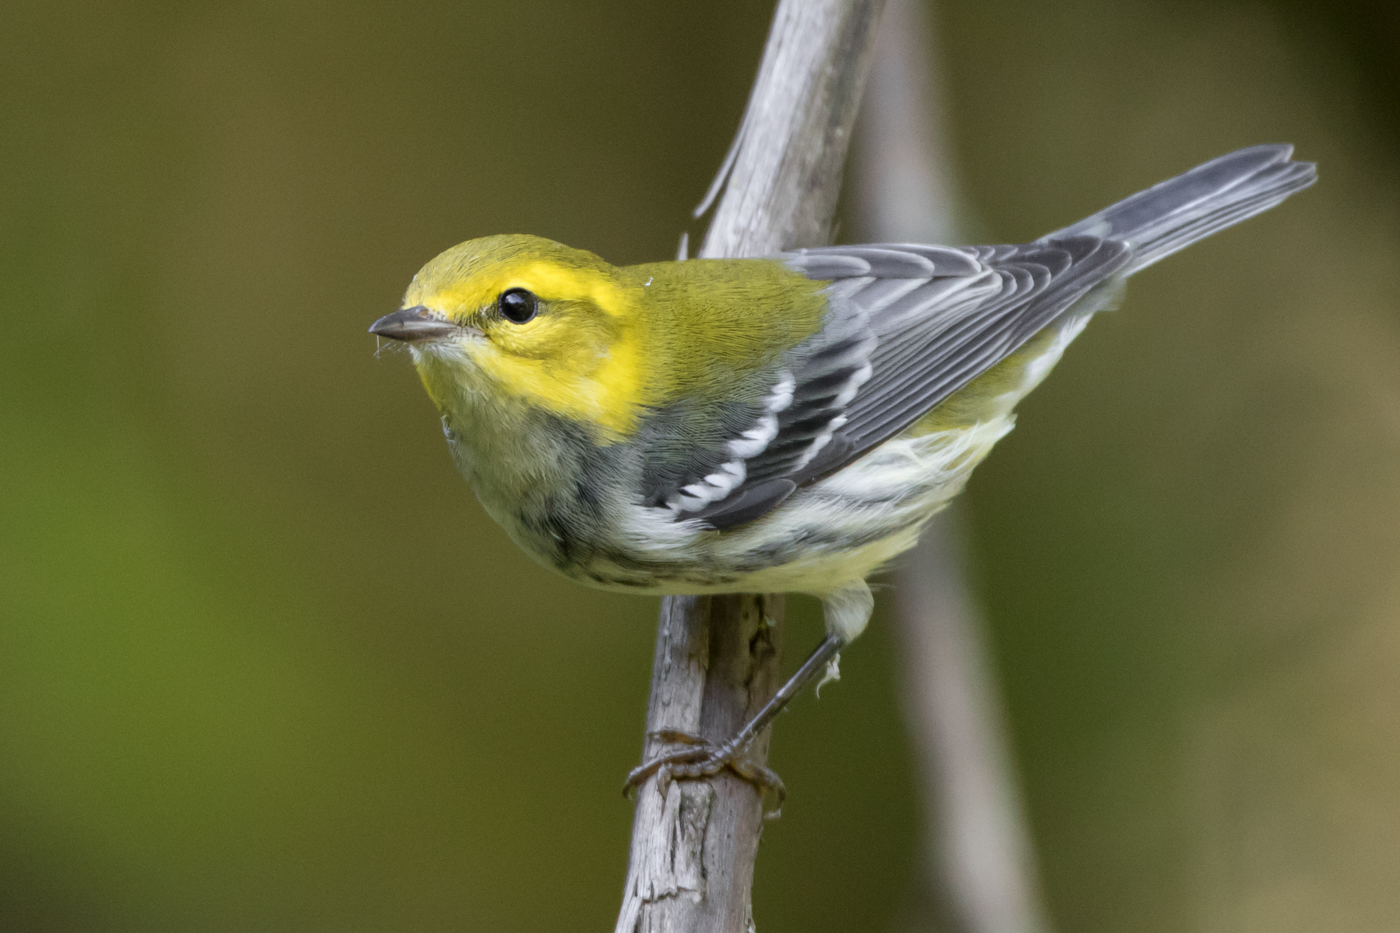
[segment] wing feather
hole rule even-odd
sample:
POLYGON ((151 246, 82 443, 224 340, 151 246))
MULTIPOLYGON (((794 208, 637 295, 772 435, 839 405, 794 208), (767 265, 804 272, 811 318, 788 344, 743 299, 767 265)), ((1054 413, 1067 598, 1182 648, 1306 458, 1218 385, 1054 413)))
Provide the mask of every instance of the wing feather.
POLYGON ((827 282, 828 319, 821 332, 793 351, 771 378, 770 403, 749 408, 750 423, 721 449, 697 458, 692 472, 652 491, 650 501, 668 506, 679 519, 701 519, 720 529, 752 520, 780 503, 801 486, 831 474, 906 427, 1009 354, 1121 266, 1131 253, 1125 244, 1083 235, 1019 246, 952 248, 886 244, 804 250, 782 256, 790 267, 827 282))
POLYGON ((720 530, 759 518, 803 486, 828 476, 901 431, 1013 352, 1109 278, 1127 276, 1194 241, 1270 207, 1316 180, 1314 165, 1289 161, 1291 146, 1255 146, 1219 158, 1137 194, 1038 241, 1023 245, 952 247, 905 244, 876 244, 798 250, 775 257, 811 279, 823 282, 829 311, 821 330, 735 392, 747 401, 698 417, 684 409, 657 413, 642 438, 644 502, 671 508, 677 519, 703 519, 720 530))

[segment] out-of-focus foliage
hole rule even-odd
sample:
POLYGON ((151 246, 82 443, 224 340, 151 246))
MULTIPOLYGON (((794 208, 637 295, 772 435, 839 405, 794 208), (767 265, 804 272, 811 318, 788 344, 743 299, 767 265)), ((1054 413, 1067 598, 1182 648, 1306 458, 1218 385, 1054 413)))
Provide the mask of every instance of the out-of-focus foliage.
MULTIPOLYGON (((737 126, 771 8, 745 3, 35 3, 9 4, 0 33, 0 879, 0 930, 599 930, 616 909, 631 814, 617 787, 639 752, 655 603, 582 590, 530 564, 478 508, 450 466, 432 411, 400 353, 379 353, 365 331, 429 256, 462 239, 494 232, 538 232, 623 262, 666 257, 737 126)), ((1123 311, 1094 322, 972 483, 975 549, 1053 911, 1065 931, 1372 931, 1400 913, 1390 868, 1400 860, 1400 454, 1400 236, 1394 83, 1375 47, 1397 48, 1393 17, 1363 31, 1322 3, 994 2, 943 5, 938 21, 959 177, 988 239, 1028 239, 1206 158, 1247 143, 1288 140, 1322 164, 1322 183, 1273 213, 1173 258, 1135 281, 1123 311)), ((845 681, 781 721, 774 753, 794 796, 763 842, 756 907, 764 931, 879 929, 904 912, 914 860, 913 794, 882 625, 846 654, 845 681)), ((796 600, 790 642, 798 651, 818 634, 812 605, 796 600)))

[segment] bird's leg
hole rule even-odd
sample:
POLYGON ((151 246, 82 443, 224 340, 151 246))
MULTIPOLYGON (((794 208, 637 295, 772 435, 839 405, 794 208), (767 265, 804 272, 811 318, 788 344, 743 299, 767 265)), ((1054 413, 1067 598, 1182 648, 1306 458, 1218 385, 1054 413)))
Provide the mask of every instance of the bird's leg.
POLYGON ((678 731, 666 730, 650 733, 649 739, 688 746, 682 750, 660 755, 644 763, 629 774, 623 793, 629 794, 655 774, 663 792, 670 781, 712 777, 724 770, 728 770, 763 791, 774 790, 779 804, 768 816, 776 816, 786 792, 781 781, 772 770, 747 760, 745 756, 753 741, 803 688, 820 674, 825 675, 818 686, 836 678, 840 650, 864 630, 873 608, 873 599, 867 585, 858 579, 830 592, 823 599, 824 617, 828 634, 802 665, 746 724, 728 741, 718 745, 702 738, 678 731))
POLYGON ((733 738, 719 746, 689 733, 668 730, 651 733, 648 738, 691 746, 684 750, 659 756, 633 770, 628 777, 624 790, 630 793, 655 773, 663 787, 673 780, 690 780, 714 776, 726 769, 764 791, 774 790, 779 804, 768 815, 773 816, 780 810, 785 791, 782 781, 771 769, 746 760, 745 755, 752 742, 805 686, 826 669, 847 641, 840 636, 831 632, 819 645, 799 668, 733 738))

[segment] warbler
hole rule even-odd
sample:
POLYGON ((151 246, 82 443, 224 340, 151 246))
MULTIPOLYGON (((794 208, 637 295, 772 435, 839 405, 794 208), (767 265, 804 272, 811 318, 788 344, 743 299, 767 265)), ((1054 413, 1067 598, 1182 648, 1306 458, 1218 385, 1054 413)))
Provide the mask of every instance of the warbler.
POLYGON ((493 236, 461 243, 431 260, 412 280, 400 309, 375 321, 369 332, 406 343, 424 387, 439 411, 452 456, 487 511, 529 555, 576 581, 606 589, 653 594, 796 591, 822 598, 827 636, 775 699, 729 743, 666 755, 633 772, 633 782, 661 768, 673 777, 696 777, 728 767, 756 781, 772 777, 744 763, 743 750, 780 707, 865 629, 873 604, 867 579, 916 543, 922 525, 963 488, 971 471, 1013 427, 1015 405, 1042 381, 1093 314, 1112 305, 1127 277, 1201 238, 1269 208, 1315 181, 1314 165, 1291 161, 1291 145, 1255 146, 1218 158, 1029 244, 963 247, 887 244, 798 249, 766 258, 674 261, 615 267, 591 253, 525 234, 493 236))

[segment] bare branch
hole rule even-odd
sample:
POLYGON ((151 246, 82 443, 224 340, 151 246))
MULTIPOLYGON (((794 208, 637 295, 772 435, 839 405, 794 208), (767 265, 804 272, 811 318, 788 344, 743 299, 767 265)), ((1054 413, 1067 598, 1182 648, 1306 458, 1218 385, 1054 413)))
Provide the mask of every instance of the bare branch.
MULTIPOLYGON (((869 60, 881 0, 781 0, 743 122, 707 204, 720 189, 724 191, 700 254, 704 257, 756 256, 796 246, 825 243, 835 209, 844 159, 869 60)), ((726 773, 711 780, 672 783, 663 796, 654 777, 639 789, 628 872, 617 933, 691 932, 746 933, 752 928, 750 893, 763 813, 763 799, 753 787, 726 773)), ((663 600, 647 720, 648 734, 662 729, 689 732, 719 743, 732 736, 781 685, 779 666, 783 604, 781 595, 728 595, 709 597, 676 597, 663 600)), ((750 758, 761 763, 767 759, 767 734, 752 746, 750 758)), ((661 748, 648 737, 644 756, 653 757, 661 748)))
POLYGON ((699 255, 705 257, 761 256, 784 249, 826 243, 837 200, 844 161, 868 66, 881 0, 784 0, 778 8, 760 69, 727 167, 727 186, 699 255))
MULTIPOLYGON (((936 516, 896 577, 896 623, 901 642, 907 716, 923 779, 932 887, 960 933, 1039 933, 1050 928, 1039 896, 1032 848, 1024 820, 980 618, 964 579, 960 550, 961 529, 955 512, 936 516)), ((859 127, 858 198, 870 238, 896 241, 945 242, 954 239, 957 226, 945 134, 941 125, 930 29, 923 0, 890 0, 879 37, 868 102, 859 127)))
POLYGON ((932 817, 925 832, 935 887, 962 933, 1044 933, 1052 928, 1040 899, 1034 853, 1003 728, 1000 705, 980 618, 965 583, 959 551, 962 535, 956 512, 937 515, 896 580, 897 631, 903 646, 904 705, 920 764, 926 812, 932 817))

